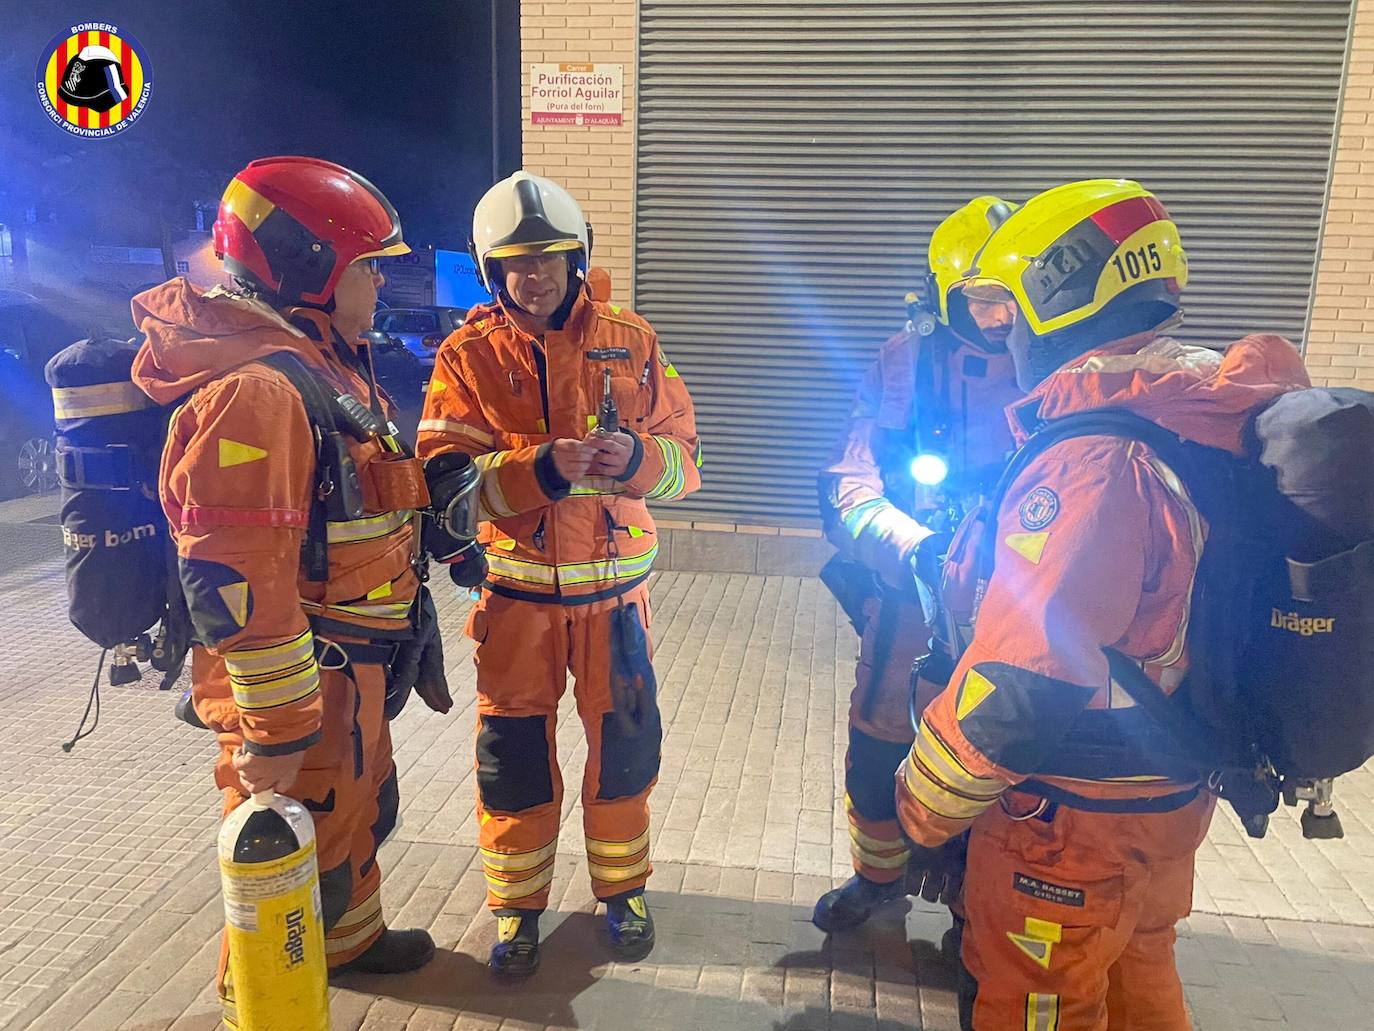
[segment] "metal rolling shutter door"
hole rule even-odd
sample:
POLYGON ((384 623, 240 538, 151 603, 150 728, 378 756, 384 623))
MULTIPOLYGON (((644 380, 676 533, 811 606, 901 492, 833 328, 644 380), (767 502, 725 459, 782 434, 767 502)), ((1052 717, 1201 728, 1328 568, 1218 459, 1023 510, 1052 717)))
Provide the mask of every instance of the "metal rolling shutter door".
POLYGON ((945 214, 977 193, 995 193, 1018 201, 1052 184, 1095 176, 1133 176, 1161 195, 1179 224, 1192 263, 1184 338, 1221 342, 1260 328, 1300 339, 1308 305, 1350 14, 1350 0, 1153 0, 1149 2, 897 2, 641 0, 635 305, 656 327, 697 402, 705 459, 705 489, 671 509, 674 516, 785 524, 815 524, 814 473, 830 449, 858 378, 880 343, 903 325, 902 295, 919 283, 928 233, 945 214))

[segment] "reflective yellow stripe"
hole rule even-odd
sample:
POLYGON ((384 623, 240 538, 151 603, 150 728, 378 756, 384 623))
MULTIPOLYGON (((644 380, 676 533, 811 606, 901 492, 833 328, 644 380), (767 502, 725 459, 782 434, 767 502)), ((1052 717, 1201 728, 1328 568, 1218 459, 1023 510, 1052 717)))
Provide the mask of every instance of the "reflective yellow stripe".
POLYGON ((645 495, 648 499, 673 498, 681 493, 685 485, 685 474, 683 468, 683 455, 677 442, 672 438, 656 435, 651 438, 658 446, 664 459, 664 471, 655 487, 645 495))
POLYGON ((518 513, 507 501, 500 483, 499 469, 509 455, 509 451, 499 451, 475 457, 474 461, 482 473, 479 494, 479 517, 487 520, 512 517, 518 513))
MULTIPOLYGON (((494 435, 469 424, 453 420, 443 419, 425 419, 420 421, 417 428, 419 432, 436 432, 463 436, 486 446, 494 446, 495 440, 494 435)), ((436 387, 432 392, 438 392, 436 387)))
POLYGON ((631 558, 616 560, 599 560, 591 562, 561 565, 557 567, 558 584, 563 585, 574 585, 606 581, 631 579, 647 571, 651 567, 658 550, 657 543, 649 551, 642 555, 631 558))
POLYGON ((596 856, 603 858, 626 858, 639 852, 648 845, 650 837, 648 829, 632 840, 622 842, 593 839, 589 837, 585 839, 586 850, 589 858, 596 856))
POLYGON ((388 619, 395 620, 408 618, 412 602, 401 602, 366 604, 339 605, 327 606, 335 611, 345 612, 367 618, 388 619))
POLYGON ((874 854, 889 853, 896 851, 907 852, 907 847, 903 839, 883 840, 874 838, 866 834, 851 822, 849 831, 852 844, 861 848, 866 852, 874 854))
POLYGON ((553 876, 554 868, 551 864, 547 869, 526 880, 515 882, 508 882, 492 876, 488 874, 486 878, 489 892, 495 897, 504 901, 518 900, 534 894, 548 886, 553 876))
POLYGON ((485 869, 498 872, 512 873, 534 869, 555 855, 557 844, 556 840, 538 849, 519 853, 501 853, 486 849, 481 849, 482 861, 485 869))
POLYGON ((573 485, 570 490, 570 496, 588 496, 617 495, 625 492, 625 485, 609 477, 590 477, 581 484, 573 485))
POLYGON ((364 943, 385 926, 380 903, 380 893, 375 891, 371 898, 376 898, 375 910, 365 917, 355 930, 343 931, 354 924, 348 913, 326 938, 326 955, 335 955, 353 950, 364 943), (336 937, 335 933, 345 931, 336 937))
POLYGON ((406 526, 411 519, 414 513, 404 510, 349 521, 327 522, 327 541, 331 544, 352 543, 377 539, 388 535, 406 526))
MULTIPOLYGON (((1005 784, 999 780, 976 777, 968 772, 923 719, 913 745, 912 753, 928 769, 953 789, 978 799, 991 801, 1000 796, 1005 789, 1005 784)), ((913 763, 910 755, 907 763, 913 763)))
POLYGON ((489 569, 492 574, 527 583, 551 585, 555 582, 555 570, 553 566, 521 560, 508 556, 493 553, 489 551, 487 557, 489 569))
POLYGON ((629 866, 607 866, 595 863, 589 862, 589 874, 594 879, 613 883, 627 881, 643 875, 647 872, 650 866, 650 861, 647 854, 643 859, 629 866))
POLYGON ((241 708, 251 710, 264 709, 297 701, 315 692, 319 685, 319 673, 313 650, 313 635, 308 630, 292 641, 262 649, 247 649, 226 653, 225 661, 235 702, 241 708))
POLYGON ((988 808, 994 800, 972 800, 955 793, 945 786, 932 780, 909 760, 904 766, 904 783, 910 794, 935 814, 953 820, 971 820, 988 808))
POLYGON ((1170 646, 1162 655, 1145 660, 1149 663, 1168 667, 1176 663, 1182 658, 1191 614, 1191 601, 1198 564, 1204 547, 1204 538, 1201 517, 1184 484, 1171 469, 1152 455, 1147 455, 1147 463, 1163 484, 1175 497, 1184 509, 1188 521, 1193 549, 1193 559, 1188 589, 1182 596, 1182 612, 1177 632, 1170 646))
POLYGON ((154 402, 131 380, 85 386, 51 388, 55 418, 63 421, 84 418, 91 418, 137 411, 155 406, 154 402))

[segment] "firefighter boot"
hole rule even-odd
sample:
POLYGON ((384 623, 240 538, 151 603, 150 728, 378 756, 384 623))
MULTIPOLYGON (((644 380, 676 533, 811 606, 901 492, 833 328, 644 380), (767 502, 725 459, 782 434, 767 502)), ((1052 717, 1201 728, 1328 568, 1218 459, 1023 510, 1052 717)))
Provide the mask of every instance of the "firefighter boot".
POLYGON ((812 923, 827 934, 851 930, 860 926, 883 904, 904 898, 904 881, 898 880, 889 884, 878 884, 856 874, 843 885, 824 894, 818 901, 813 912, 812 923))
POLYGON ((494 974, 509 978, 523 978, 532 975, 538 967, 540 938, 539 927, 540 910, 499 909, 494 911, 498 921, 498 940, 491 950, 489 965, 494 974))
POLYGON ((610 946, 620 960, 637 961, 647 956, 654 946, 655 936, 653 920, 649 913, 642 888, 607 900, 606 920, 610 946))
POLYGON ((435 951, 434 941, 428 932, 422 929, 401 930, 385 929, 377 939, 361 954, 352 960, 333 968, 329 972, 331 976, 350 973, 391 974, 406 973, 421 968, 433 958, 435 951))

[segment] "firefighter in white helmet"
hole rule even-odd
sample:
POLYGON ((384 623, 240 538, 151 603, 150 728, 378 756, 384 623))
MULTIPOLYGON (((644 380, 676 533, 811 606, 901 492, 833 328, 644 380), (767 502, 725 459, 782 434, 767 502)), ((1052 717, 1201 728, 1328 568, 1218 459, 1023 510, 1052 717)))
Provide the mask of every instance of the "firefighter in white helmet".
POLYGON ((610 944, 622 958, 645 956, 653 944, 653 926, 642 894, 650 871, 648 798, 659 770, 661 727, 648 658, 648 577, 658 544, 645 501, 674 501, 699 487, 699 452, 691 398, 648 323, 633 312, 595 296, 586 278, 593 235, 577 202, 557 183, 521 171, 494 186, 479 202, 473 223, 473 255, 493 302, 470 312, 468 321, 441 345, 419 429, 418 452, 426 461, 454 451, 469 454, 483 470, 480 517, 490 572, 466 630, 475 641, 480 724, 476 740, 479 834, 490 905, 499 919, 491 967, 508 976, 528 975, 538 963, 538 914, 547 906, 559 827, 562 783, 555 754, 555 715, 571 669, 588 748, 582 791, 586 853, 594 892, 606 905, 610 944))

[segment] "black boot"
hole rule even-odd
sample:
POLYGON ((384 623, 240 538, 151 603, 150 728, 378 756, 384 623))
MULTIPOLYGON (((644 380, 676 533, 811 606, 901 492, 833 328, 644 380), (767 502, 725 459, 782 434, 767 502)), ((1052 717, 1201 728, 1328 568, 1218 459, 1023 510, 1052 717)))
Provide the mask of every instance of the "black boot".
POLYGON ((654 924, 648 909, 642 888, 607 900, 606 920, 610 946, 620 960, 633 962, 645 958, 651 951, 655 942, 654 924))
POLYGON ((385 929, 367 950, 352 960, 331 969, 330 975, 353 973, 384 974, 397 974, 416 970, 427 964, 435 955, 435 945, 429 933, 423 929, 401 930, 385 929))
POLYGON ((523 978, 532 975, 538 967, 540 936, 538 923, 542 911, 534 910, 501 909, 495 911, 498 921, 498 941, 491 949, 489 963, 491 970, 500 977, 523 978))
POLYGON ((827 933, 834 933, 851 930, 860 926, 883 904, 903 898, 905 893, 902 879, 888 884, 877 884, 857 874, 841 886, 828 892, 819 899, 813 912, 812 921, 817 928, 827 933))

